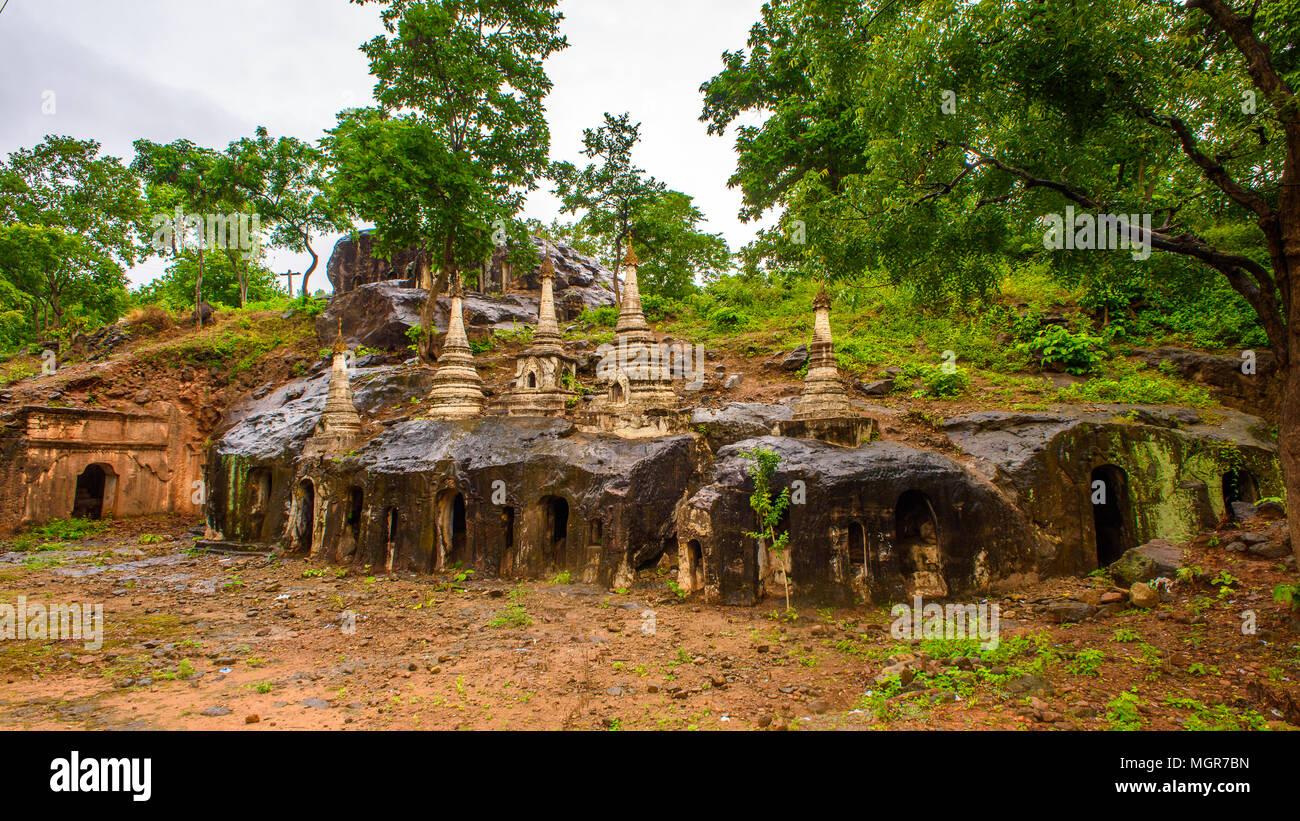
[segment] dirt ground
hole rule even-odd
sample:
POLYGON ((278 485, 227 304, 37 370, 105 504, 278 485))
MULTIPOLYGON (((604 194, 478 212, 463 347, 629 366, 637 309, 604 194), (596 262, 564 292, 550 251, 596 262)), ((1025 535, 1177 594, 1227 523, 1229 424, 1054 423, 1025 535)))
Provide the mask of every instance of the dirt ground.
POLYGON ((970 641, 896 641, 888 606, 785 611, 777 601, 746 609, 698 604, 672 593, 670 563, 643 573, 634 588, 618 593, 586 585, 434 576, 390 576, 310 562, 306 557, 196 553, 188 520, 151 518, 119 522, 82 542, 0 556, 0 602, 103 603, 104 646, 92 651, 79 641, 0 640, 0 728, 9 729, 838 729, 1294 729, 1299 722, 1300 637, 1288 606, 1273 600, 1273 586, 1296 581, 1280 562, 1226 551, 1236 529, 1201 536, 1185 556, 1199 578, 1180 580, 1156 610, 1128 609, 1076 623, 1053 623, 1047 605, 1113 590, 1102 576, 1041 581, 999 599, 1001 639, 997 649, 981 650, 970 641), (1242 631, 1245 611, 1254 613, 1254 634, 1242 631))

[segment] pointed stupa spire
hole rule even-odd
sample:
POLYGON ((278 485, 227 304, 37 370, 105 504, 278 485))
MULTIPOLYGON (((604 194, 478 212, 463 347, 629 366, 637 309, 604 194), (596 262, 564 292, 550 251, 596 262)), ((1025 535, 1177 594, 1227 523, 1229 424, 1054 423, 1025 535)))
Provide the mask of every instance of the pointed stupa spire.
POLYGON ((356 410, 350 385, 347 355, 349 351, 341 333, 341 313, 338 322, 338 331, 332 350, 332 366, 325 406, 305 450, 309 454, 331 454, 349 450, 362 434, 362 421, 356 410))
POLYGON ((804 381, 804 388, 795 410, 794 419, 823 418, 852 415, 852 409, 840 379, 837 364, 834 358, 832 337, 829 318, 831 303, 824 282, 813 303, 815 311, 813 338, 809 352, 808 371, 804 381))
POLYGON ((814 343, 824 343, 832 346, 832 338, 829 320, 831 302, 826 290, 824 282, 813 304, 815 311, 814 331, 813 338, 814 343))
POLYGON ((623 286, 621 308, 615 332, 621 339, 625 338, 630 342, 654 342, 654 337, 642 310, 637 273, 639 261, 629 239, 627 251, 623 261, 623 286))
POLYGON ((534 335, 534 345, 560 345, 561 338, 555 312, 554 297, 554 285, 555 271, 550 252, 549 244, 542 247, 543 257, 540 270, 541 290, 537 330, 534 335))
POLYGON ((332 351, 336 357, 341 354, 345 354, 347 350, 346 342, 344 340, 342 329, 342 312, 341 309, 337 319, 337 328, 336 339, 332 351))
POLYGON ((457 273, 453 278, 450 290, 451 303, 448 318, 448 328, 437 363, 433 386, 428 396, 433 403, 429 415, 434 418, 455 419, 476 417, 481 413, 484 399, 482 380, 476 370, 464 325, 463 310, 463 286, 457 273))

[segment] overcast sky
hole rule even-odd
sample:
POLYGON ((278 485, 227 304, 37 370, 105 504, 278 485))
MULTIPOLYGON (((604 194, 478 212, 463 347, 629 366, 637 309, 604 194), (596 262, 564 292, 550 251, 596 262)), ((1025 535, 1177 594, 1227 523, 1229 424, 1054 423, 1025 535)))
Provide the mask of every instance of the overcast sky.
MULTIPOLYGON (((132 140, 143 137, 160 143, 183 138, 220 149, 264 124, 273 136, 288 135, 315 141, 333 124, 338 109, 371 103, 373 82, 359 45, 380 32, 379 5, 360 6, 339 0, 9 0, 0 17, 0 154, 31 146, 50 133, 100 140, 104 151, 130 162, 132 140), (46 100, 53 100, 53 113, 42 112, 46 100)), ((634 161, 670 187, 692 195, 708 219, 707 230, 724 233, 734 251, 752 238, 757 226, 738 221, 739 193, 725 185, 734 168, 733 137, 709 137, 700 121, 700 84, 719 71, 722 51, 743 48, 750 27, 758 20, 761 0, 561 0, 562 30, 571 45, 546 62, 554 88, 546 103, 552 135, 551 158, 579 162, 582 130, 602 123, 602 112, 628 112, 644 125, 634 161)), ((532 194, 524 214, 548 222, 559 213, 556 200, 545 188, 532 194)), ((269 259, 274 271, 304 270, 309 256, 275 251, 269 259)), ((311 287, 329 288, 323 267, 336 236, 312 243, 322 257, 311 287)), ((163 269, 158 261, 130 271, 133 285, 150 280, 163 269)))

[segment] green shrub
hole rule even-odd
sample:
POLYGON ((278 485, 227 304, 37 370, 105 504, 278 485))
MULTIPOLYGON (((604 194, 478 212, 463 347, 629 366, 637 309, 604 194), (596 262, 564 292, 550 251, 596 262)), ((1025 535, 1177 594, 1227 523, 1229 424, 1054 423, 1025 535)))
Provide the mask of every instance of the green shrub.
POLYGON ((708 321, 713 328, 720 331, 733 330, 747 324, 750 320, 749 316, 736 308, 728 305, 721 305, 710 311, 707 317, 708 321))
POLYGON ((588 324, 609 327, 615 327, 619 316, 619 307, 614 305, 607 305, 592 309, 586 309, 578 316, 578 321, 588 324))
POLYGON ((907 374, 921 382, 923 387, 919 390, 914 392, 913 396, 937 398, 952 398, 963 395, 969 390, 971 383, 969 376, 962 370, 954 366, 950 373, 941 365, 916 366, 906 369, 907 374))
POLYGON ((1075 333, 1059 325, 1049 325, 1044 327, 1029 341, 1016 346, 1017 351, 1034 358, 1042 368, 1063 370, 1075 374, 1083 374, 1095 370, 1103 358, 1100 353, 1101 339, 1084 333, 1075 333))

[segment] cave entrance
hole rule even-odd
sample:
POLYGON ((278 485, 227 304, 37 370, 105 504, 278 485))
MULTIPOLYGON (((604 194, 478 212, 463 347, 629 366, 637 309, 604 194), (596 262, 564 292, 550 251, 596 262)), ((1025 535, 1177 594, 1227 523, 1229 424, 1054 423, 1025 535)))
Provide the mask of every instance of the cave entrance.
POLYGON ((359 538, 359 532, 364 506, 364 491, 359 487, 351 487, 349 494, 349 504, 346 525, 354 539, 359 538))
POLYGON ((1254 504, 1258 502, 1259 496, 1257 484, 1252 474, 1244 469, 1237 469, 1223 474, 1221 488, 1225 511, 1229 518, 1237 518, 1233 510, 1233 503, 1240 502, 1254 504))
POLYGON ((304 479, 300 482, 299 489, 301 500, 295 542, 297 549, 306 551, 310 553, 314 546, 314 524, 315 498, 314 485, 310 479, 304 479))
POLYGON ((270 505, 272 479, 270 470, 265 468, 258 468, 248 472, 248 489, 249 531, 252 540, 258 542, 265 541, 265 527, 270 505))
POLYGON ((705 576, 704 561, 701 544, 698 540, 690 539, 687 545, 687 568, 691 592, 702 590, 705 584, 705 576))
POLYGON ((87 466, 77 479, 74 494, 73 511, 72 515, 77 518, 98 520, 103 516, 107 485, 108 487, 110 471, 101 465, 93 464, 87 466))
POLYGON ((557 567, 567 567, 567 546, 569 506, 566 500, 560 497, 548 497, 542 501, 545 513, 544 532, 546 540, 544 553, 548 562, 557 567))
POLYGON ((444 559, 444 564, 453 564, 468 561, 467 538, 468 534, 466 504, 463 494, 455 491, 445 491, 439 502, 439 517, 444 559))
POLYGON ((387 572, 392 572, 395 564, 400 519, 398 508, 391 507, 386 511, 385 522, 385 567, 387 572))
POLYGON ((503 546, 498 567, 498 573, 503 575, 513 572, 515 544, 515 509, 511 506, 505 506, 502 510, 503 546))
POLYGON ((947 583, 943 576, 940 532, 936 513, 927 495, 919 490, 908 490, 900 496, 895 506, 895 538, 903 574, 911 588, 909 592, 913 595, 944 597, 948 594, 947 583))
POLYGON ((857 570, 867 564, 866 536, 864 527, 860 523, 852 522, 848 528, 848 538, 847 551, 849 567, 852 575, 856 575, 857 570))
POLYGON ((1090 485, 1090 498, 1093 508, 1097 545, 1098 566, 1108 566, 1120 558, 1127 549, 1134 546, 1128 523, 1128 496, 1127 475, 1124 470, 1114 465, 1105 465, 1092 470, 1090 485))

